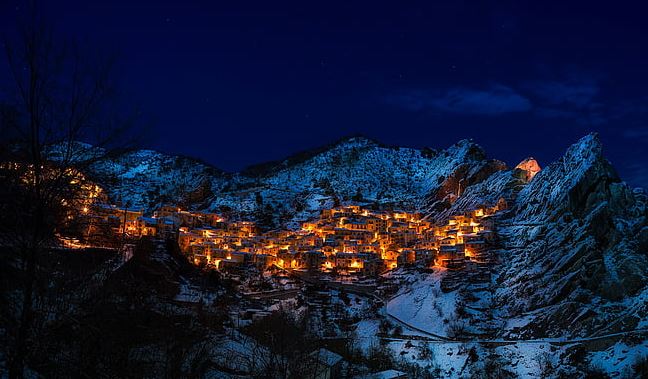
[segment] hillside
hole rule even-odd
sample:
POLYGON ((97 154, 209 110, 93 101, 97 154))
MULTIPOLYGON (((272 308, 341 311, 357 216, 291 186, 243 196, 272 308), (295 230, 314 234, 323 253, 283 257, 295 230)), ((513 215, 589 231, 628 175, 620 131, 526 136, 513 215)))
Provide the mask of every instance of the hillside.
POLYGON ((521 190, 510 213, 503 219, 500 233, 503 239, 502 267, 497 296, 498 304, 512 315, 535 314, 519 333, 526 335, 563 335, 566 331, 574 335, 605 334, 644 326, 648 316, 646 287, 648 276, 648 211, 645 194, 640 190, 634 191, 621 181, 611 165, 602 155, 602 146, 596 135, 588 135, 569 148, 563 157, 543 170, 521 190))
POLYGON ((205 207, 204 201, 215 192, 219 191, 231 180, 229 175, 211 166, 190 158, 178 156, 171 156, 150 150, 132 150, 123 152, 113 152, 105 154, 100 158, 95 160, 88 168, 92 177, 105 188, 113 201, 130 207, 144 209, 149 211, 165 203, 173 203, 200 208, 205 207))
MULTIPOLYGON (((150 210, 163 203, 177 203, 193 209, 225 212, 229 217, 255 219, 263 228, 298 227, 298 221, 312 218, 322 209, 341 203, 361 203, 372 206, 420 211, 431 221, 445 221, 451 216, 483 206, 501 205, 504 209, 494 216, 496 237, 491 262, 485 271, 456 271, 435 267, 432 271, 404 266, 382 277, 395 284, 396 291, 376 317, 384 317, 417 336, 434 340, 439 349, 451 349, 452 339, 469 340, 479 348, 494 343, 502 357, 521 364, 505 364, 511 370, 537 371, 536 359, 544 348, 558 349, 552 364, 583 371, 588 360, 614 374, 626 370, 648 345, 644 337, 648 329, 648 198, 643 190, 628 188, 605 157, 597 135, 589 134, 568 148, 561 158, 541 169, 536 160, 529 157, 513 168, 488 157, 481 147, 466 139, 440 151, 389 147, 361 137, 348 138, 329 146, 240 173, 226 173, 190 158, 170 156, 148 150, 104 153, 90 165, 90 175, 103 185, 114 201, 150 210), (586 353, 579 353, 575 346, 588 346, 586 353)), ((465 370, 465 354, 456 352, 457 366, 465 370)), ((376 329, 370 317, 358 323, 376 329)), ((457 372, 445 372, 452 378, 457 372)))
POLYGON ((501 248, 498 255, 500 264, 494 277, 495 302, 501 319, 525 317, 525 323, 502 333, 530 337, 560 336, 566 331, 576 336, 610 332, 644 325, 647 321, 645 291, 647 282, 648 214, 646 196, 641 190, 633 190, 623 183, 602 153, 602 145, 594 134, 583 138, 568 149, 563 157, 540 171, 536 161, 529 158, 510 170, 501 162, 486 158, 485 152, 472 141, 464 140, 441 151, 386 147, 368 139, 357 137, 346 139, 315 153, 275 164, 256 177, 236 173, 229 174, 188 158, 169 156, 149 150, 134 151, 108 155, 91 165, 92 174, 103 184, 114 201, 150 210, 163 203, 179 203, 195 209, 230 212, 236 217, 255 219, 265 227, 298 226, 296 222, 313 217, 319 210, 344 202, 356 202, 421 211, 434 220, 442 220, 453 214, 502 201, 507 202, 508 210, 497 217, 501 248))
POLYGON ((358 201, 414 210, 441 209, 448 207, 462 186, 468 187, 489 177, 491 173, 505 169, 504 163, 486 158, 485 152, 473 142, 464 140, 440 152, 407 148, 385 147, 374 141, 360 137, 351 137, 313 154, 301 154, 308 159, 289 158, 266 169, 256 176, 250 176, 250 172, 229 174, 188 158, 170 156, 149 150, 132 151, 107 155, 90 166, 91 174, 107 188, 112 200, 149 211, 164 203, 178 203, 194 209, 233 212, 237 217, 257 219, 270 215, 275 222, 294 226, 294 221, 308 219, 324 208, 341 202, 358 201))
MULTIPOLYGON (((486 179, 470 187, 444 212, 432 214, 433 218, 439 219, 485 204, 492 205, 502 198, 507 200, 508 209, 497 216, 499 246, 490 289, 493 293, 492 304, 499 327, 498 336, 519 338, 582 337, 645 328, 648 320, 648 200, 643 190, 629 188, 618 176, 609 162, 603 157, 601 144, 596 135, 591 134, 569 147, 562 158, 546 167, 531 179, 526 176, 527 172, 521 168, 496 172, 486 179)), ((472 297, 477 293, 471 288, 472 297)))

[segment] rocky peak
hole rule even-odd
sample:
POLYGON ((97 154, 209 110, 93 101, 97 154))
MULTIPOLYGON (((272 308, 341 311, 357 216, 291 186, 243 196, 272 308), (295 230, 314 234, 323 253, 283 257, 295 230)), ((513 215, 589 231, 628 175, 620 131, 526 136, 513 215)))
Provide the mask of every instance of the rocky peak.
POLYGON ((537 161, 532 157, 528 157, 518 164, 515 168, 516 170, 520 170, 523 175, 523 179, 527 182, 531 181, 536 174, 541 171, 541 168, 537 161))
POLYGON ((574 160, 586 160, 591 161, 597 159, 602 158, 602 145, 599 138, 598 133, 590 133, 579 140, 567 149, 564 159, 567 161, 574 160))
POLYGON ((483 148, 471 139, 463 139, 456 143, 451 146, 445 151, 448 155, 457 157, 459 159, 463 159, 467 160, 478 161, 486 159, 486 154, 483 148))
POLYGON ((602 146, 597 134, 593 133, 584 137, 568 148, 564 156, 538 173, 533 180, 522 190, 518 199, 519 217, 526 218, 559 208, 573 212, 577 214, 582 212, 589 202, 588 198, 598 193, 606 192, 609 183, 620 182, 618 176, 610 164, 602 155, 602 146))
MULTIPOLYGON (((341 148, 348 147, 357 147, 376 146, 380 145, 380 143, 370 138, 360 135, 352 136, 343 138, 333 143, 330 147, 331 149, 338 148, 343 147, 341 148)), ((326 150, 326 145, 322 150, 326 150)))
MULTIPOLYGON (((608 324, 607 309, 600 304, 611 304, 622 300, 628 302, 643 302, 640 295, 648 280, 648 267, 641 241, 646 211, 645 204, 626 184, 622 183, 612 166, 602 155, 602 146, 597 134, 589 134, 568 148, 562 157, 538 173, 521 191, 515 202, 510 222, 504 228, 502 244, 509 258, 502 267, 498 297, 514 313, 518 311, 529 312, 544 308, 525 328, 535 336, 566 333, 585 334, 613 332, 622 323, 608 324)), ((636 317, 619 309, 616 318, 631 325, 637 322, 636 317)))

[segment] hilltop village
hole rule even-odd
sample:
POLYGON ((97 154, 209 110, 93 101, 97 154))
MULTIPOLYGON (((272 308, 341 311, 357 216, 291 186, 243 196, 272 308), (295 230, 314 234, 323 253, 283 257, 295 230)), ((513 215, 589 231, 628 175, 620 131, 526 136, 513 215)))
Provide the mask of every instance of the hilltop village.
POLYGON ((142 211, 98 203, 90 209, 84 208, 87 215, 89 236, 109 227, 115 233, 133 238, 152 236, 164 239, 176 239, 181 250, 194 264, 221 270, 239 266, 254 265, 263 270, 272 266, 287 270, 314 270, 337 275, 374 276, 400 266, 411 265, 443 267, 449 269, 462 269, 468 264, 481 266, 490 264, 489 244, 493 241, 494 222, 492 216, 507 205, 502 201, 495 207, 478 209, 450 217, 445 225, 436 225, 424 219, 421 214, 401 211, 373 211, 358 205, 349 205, 322 210, 319 218, 302 223, 301 230, 275 230, 261 233, 255 223, 248 221, 228 221, 218 214, 186 211, 175 206, 163 206, 150 217, 145 216, 142 211))

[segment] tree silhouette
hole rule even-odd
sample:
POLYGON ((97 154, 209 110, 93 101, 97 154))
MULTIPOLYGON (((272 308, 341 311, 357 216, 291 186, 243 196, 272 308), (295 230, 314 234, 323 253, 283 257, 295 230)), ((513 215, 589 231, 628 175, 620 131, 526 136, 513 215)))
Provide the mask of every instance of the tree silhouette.
POLYGON ((62 225, 78 219, 82 209, 78 206, 89 198, 88 189, 93 183, 82 174, 84 168, 99 159, 103 151, 100 147, 117 143, 130 123, 116 119, 109 100, 114 92, 111 77, 112 60, 104 60, 102 64, 96 62, 90 55, 84 56, 76 46, 58 40, 33 6, 16 40, 8 40, 3 44, 15 86, 7 92, 14 97, 5 99, 0 116, 0 129, 6 133, 0 146, 0 176, 4 184, 0 190, 0 243, 8 269, 18 278, 11 288, 2 288, 3 324, 9 326, 6 340, 9 378, 21 378, 34 341, 34 326, 38 324, 40 298, 44 289, 38 283, 49 275, 43 263, 52 248, 57 245, 57 237, 62 225), (91 141, 94 146, 78 142, 83 140, 91 141))

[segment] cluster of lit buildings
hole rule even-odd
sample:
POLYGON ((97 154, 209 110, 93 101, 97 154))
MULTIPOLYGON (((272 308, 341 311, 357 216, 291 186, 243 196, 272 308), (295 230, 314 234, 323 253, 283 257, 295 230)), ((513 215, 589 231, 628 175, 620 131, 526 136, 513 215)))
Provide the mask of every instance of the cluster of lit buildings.
MULTIPOLYGON (((146 216, 143 210, 120 207, 103 202, 107 199, 100 187, 90 182, 78 170, 62 168, 58 176, 67 180, 83 194, 72 204, 63 203, 69 211, 70 224, 78 220, 77 211, 85 222, 83 244, 78 239, 60 238, 63 244, 71 247, 88 246, 107 237, 118 236, 131 239, 146 236, 177 240, 180 249, 196 264, 222 269, 229 266, 256 265, 260 268, 275 266, 285 269, 314 270, 343 274, 375 275, 383 271, 410 264, 444 267, 450 269, 462 269, 468 261, 478 265, 490 265, 489 243, 493 241, 493 215, 501 208, 503 199, 494 207, 478 209, 450 217, 445 225, 436 225, 416 212, 371 210, 358 205, 349 205, 322 210, 318 218, 304 222, 300 230, 277 230, 261 233, 253 221, 228 221, 216 213, 192 212, 173 206, 162 206, 151 216, 146 216)), ((23 180, 29 181, 34 167, 11 163, 2 163, 0 170, 8 172, 23 171, 23 180)), ((533 176, 539 169, 535 160, 529 159, 521 169, 533 176)), ((57 171, 47 167, 47 174, 53 176, 57 171)))
POLYGON ((253 221, 228 221, 218 214, 188 211, 174 206, 163 206, 148 218, 143 211, 97 202, 82 209, 88 221, 87 236, 90 241, 93 235, 103 235, 108 227, 114 234, 130 238, 149 236, 165 239, 176 239, 181 250, 196 264, 221 269, 234 266, 255 265, 262 269, 274 266, 285 269, 317 270, 339 274, 374 275, 403 265, 414 264, 460 269, 468 262, 479 264, 489 264, 488 244, 493 240, 493 215, 499 207, 479 209, 452 217, 443 225, 436 225, 424 219, 421 214, 401 211, 373 211, 357 205, 351 205, 322 210, 318 218, 303 223, 300 230, 275 230, 262 233, 253 221))
POLYGON ((197 228, 204 225, 218 225, 222 220, 218 215, 210 213, 192 212, 173 206, 163 206, 150 217, 146 216, 142 209, 121 207, 103 202, 96 202, 82 209, 83 216, 86 221, 87 228, 86 237, 91 240, 93 235, 103 235, 109 229, 114 235, 129 238, 137 238, 145 236, 150 236, 165 239, 178 239, 179 229, 190 228, 197 228))
POLYGON ((497 211, 497 207, 477 210, 451 217, 445 225, 439 226, 423 219, 422 214, 396 211, 371 211, 355 204, 321 211, 320 218, 303 223, 301 230, 278 230, 260 233, 254 223, 245 221, 229 222, 214 214, 192 213, 169 207, 156 212, 157 217, 177 219, 184 213, 188 219, 179 227, 178 242, 181 250, 197 264, 210 266, 220 269, 230 266, 252 264, 262 268, 274 266, 286 269, 304 269, 346 274, 374 275, 402 265, 415 264, 460 269, 469 261, 481 264, 489 264, 488 244, 493 240, 493 222, 491 216, 497 211))

